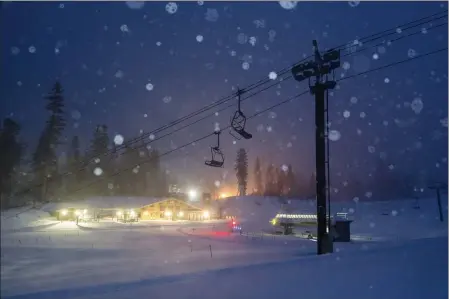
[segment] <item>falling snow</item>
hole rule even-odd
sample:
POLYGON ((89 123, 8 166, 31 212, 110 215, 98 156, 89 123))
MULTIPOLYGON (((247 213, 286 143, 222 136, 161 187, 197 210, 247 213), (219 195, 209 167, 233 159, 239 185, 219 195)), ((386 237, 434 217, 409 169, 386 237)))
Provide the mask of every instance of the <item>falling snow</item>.
POLYGON ((285 9, 287 10, 291 10, 295 8, 296 8, 296 7, 298 3, 297 1, 279 1, 280 6, 285 9))
POLYGON ((153 84, 149 83, 146 84, 146 88, 148 91, 152 91, 154 88, 153 84))
POLYGON ((166 10, 169 14, 174 14, 176 13, 178 9, 178 5, 174 2, 171 2, 167 3, 165 8, 166 10))
POLYGON ((203 36, 201 35, 197 35, 196 37, 196 41, 200 43, 203 41, 203 36))
POLYGON ((418 97, 417 97, 415 98, 414 98, 411 104, 411 108, 415 113, 416 114, 420 114, 423 109, 424 105, 422 99, 418 97))
POLYGON ((139 10, 137 9, 142 9, 144 7, 145 3, 144 1, 127 1, 126 4, 130 9, 139 10))
POLYGON ((360 1, 348 1, 348 5, 351 7, 357 7, 360 3, 360 1))
POLYGON ((117 145, 122 145, 124 141, 124 140, 123 136, 119 134, 117 134, 116 136, 115 134, 114 140, 114 144, 117 145))
POLYGON ((219 15, 217 10, 212 8, 208 8, 205 14, 205 20, 211 22, 217 22, 219 18, 219 15))
POLYGON ((95 174, 93 175, 100 176, 103 174, 103 170, 101 168, 97 167, 96 167, 93 172, 95 174))
POLYGON ((340 140, 341 136, 341 133, 339 131, 335 130, 330 130, 329 133, 328 139, 332 141, 336 141, 340 140))

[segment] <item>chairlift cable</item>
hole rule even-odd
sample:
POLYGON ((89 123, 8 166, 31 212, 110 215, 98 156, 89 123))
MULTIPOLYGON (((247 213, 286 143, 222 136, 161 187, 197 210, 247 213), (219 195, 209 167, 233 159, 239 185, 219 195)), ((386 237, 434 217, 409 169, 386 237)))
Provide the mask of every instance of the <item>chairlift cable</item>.
MULTIPOLYGON (((121 150, 132 144, 142 141, 150 136, 175 126, 180 123, 192 118, 200 114, 230 101, 234 97, 233 93, 200 109, 178 119, 170 122, 154 130, 140 135, 130 140, 115 148, 115 151, 121 150)), ((357 40, 362 43, 368 43, 384 37, 397 34, 396 29, 399 28, 403 31, 437 20, 447 17, 448 10, 443 10, 428 16, 399 25, 393 27, 358 39, 357 40)), ((242 94, 257 88, 273 80, 265 78, 258 81, 241 90, 242 94)), ((309 56, 297 62, 290 67, 286 67, 276 73, 279 77, 284 74, 289 72, 295 66, 302 63, 314 55, 309 55, 309 56)), ((345 50, 354 46, 346 43, 331 49, 345 50)), ((111 155, 115 152, 113 150, 109 150, 95 156, 95 158, 99 158, 105 156, 111 155)), ((92 159, 87 162, 80 162, 82 168, 77 171, 81 171, 88 167, 92 159)), ((392 41, 400 40, 406 37, 420 33, 421 32, 415 32, 414 34, 406 35, 400 37, 392 41)), ((344 57, 358 53, 365 50, 366 49, 360 49, 355 52, 341 56, 344 57)), ((446 24, 445 23, 427 29, 431 30, 446 24)), ((254 95, 266 90, 268 88, 264 88, 262 91, 258 91, 252 94, 254 95)), ((70 174, 70 171, 59 175, 60 176, 64 176, 70 174)), ((379 46, 385 43, 383 41, 375 46, 379 46)), ((293 76, 289 76, 282 80, 287 80, 293 76)), ((270 85, 270 88, 278 84, 276 81, 275 84, 270 85)), ((211 114, 208 117, 215 115, 211 114)))
MULTIPOLYGON (((143 140, 145 137, 157 132, 162 131, 176 125, 177 124, 193 117, 229 101, 235 95, 231 95, 224 98, 204 107, 196 112, 192 113, 177 120, 169 123, 159 128, 148 133, 143 134, 125 143, 115 150, 119 150, 132 144, 143 140)), ((371 38, 370 42, 376 39, 380 39, 386 35, 390 35, 394 33, 385 34, 375 38, 373 37, 382 33, 386 33, 396 28, 398 28, 421 21, 421 23, 402 29, 407 30, 435 20, 433 19, 422 21, 424 20, 433 17, 442 13, 446 13, 446 15, 434 19, 439 19, 447 16, 447 9, 438 13, 409 22, 384 31, 360 38, 359 41, 363 40, 367 38, 371 38)), ((164 135, 149 141, 133 149, 137 149, 150 143, 161 139, 197 123, 216 114, 215 112, 184 126, 164 135)), ((291 79, 293 75, 289 75, 258 91, 254 92, 240 101, 244 101, 286 80, 291 79)), ((267 82, 272 81, 271 79, 265 79, 263 84, 258 83, 250 85, 254 87, 243 89, 243 93, 249 92, 251 90, 261 86, 267 82)), ((363 48, 355 52, 342 56, 344 57, 349 56, 379 45, 378 43, 377 45, 363 48)), ((42 183, 41 183, 20 192, 19 194, 25 193, 43 185, 42 183)), ((408 35, 404 35, 392 41, 396 41, 419 33, 420 32, 415 32, 408 35)), ((443 23, 426 29, 429 30, 436 29, 448 23, 443 23)), ((89 166, 89 162, 88 162, 75 172, 83 171, 89 166)), ((113 154, 113 151, 108 151, 97 156, 99 157, 113 154)), ((218 112, 224 111, 234 105, 229 105, 217 111, 218 112)), ((354 74, 356 75, 346 77, 336 81, 338 82, 345 79, 352 78, 360 74, 354 74)), ((60 177, 74 173, 71 171, 58 175, 60 177)), ((288 67, 281 71, 281 73, 291 70, 292 67, 288 67)), ((303 59, 295 65, 311 57, 311 56, 303 59)), ((336 48, 343 47, 348 44, 344 44, 336 48)), ((422 57, 422 55, 413 57, 416 58, 422 57)), ((405 60, 399 63, 401 63, 409 60, 405 60)), ((120 153, 119 156, 123 154, 124 153, 120 153)), ((343 49, 349 48, 348 46, 343 49)), ((383 68, 389 65, 382 67, 383 68)))
MULTIPOLYGON (((129 145, 143 140, 152 134, 156 134, 162 131, 172 127, 182 122, 214 108, 231 100, 235 96, 232 94, 205 106, 202 108, 178 119, 170 122, 156 129, 138 136, 128 141, 116 149, 118 150, 122 149, 129 145)), ((396 31, 392 32, 390 31, 413 24, 414 26, 403 28, 404 31, 447 16, 447 10, 444 10, 425 17, 392 27, 392 28, 357 39, 361 42, 366 43, 394 34, 397 34, 396 31), (443 16, 438 16, 442 14, 446 14, 443 16), (413 23, 421 22, 417 24, 413 23), (364 39, 370 39, 367 41, 364 39)), ((245 93, 257 88, 273 80, 270 79, 265 78, 242 89, 242 92, 245 93)), ((292 66, 286 67, 276 73, 280 76, 290 71, 292 67, 301 63, 313 56, 313 54, 297 62, 292 66)), ((334 48, 335 49, 345 50, 351 47, 346 43, 334 48)), ((111 150, 106 152, 99 155, 101 156, 112 154, 111 150)))
MULTIPOLYGON (((440 53, 449 49, 447 47, 436 50, 422 54, 418 55, 414 57, 395 62, 363 72, 350 76, 336 80, 337 82, 353 78, 373 72, 402 64, 432 55, 440 53)), ((251 119, 268 111, 290 102, 303 96, 309 93, 309 89, 308 89, 300 93, 283 101, 279 102, 256 113, 255 113, 247 118, 251 119)), ((182 149, 190 145, 194 144, 216 134, 213 132, 189 142, 170 150, 158 155, 158 158, 168 155, 174 152, 182 149)), ((110 175, 108 175, 92 182, 87 185, 73 191, 73 193, 81 190, 107 178, 113 177, 125 171, 129 171, 138 165, 133 165, 135 166, 122 169, 110 175)), ((138 164, 139 165, 146 164, 152 161, 153 157, 145 160, 138 164)), ((229 125, 222 130, 230 129, 230 125, 229 125)))

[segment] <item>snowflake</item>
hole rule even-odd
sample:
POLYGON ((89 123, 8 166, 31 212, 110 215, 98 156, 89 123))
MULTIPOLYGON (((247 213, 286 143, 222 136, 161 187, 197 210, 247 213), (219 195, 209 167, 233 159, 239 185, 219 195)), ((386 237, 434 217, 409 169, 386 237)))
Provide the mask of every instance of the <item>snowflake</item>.
POLYGON ((96 167, 93 172, 96 176, 101 176, 103 174, 103 170, 101 169, 102 168, 96 167))
POLYGON ((357 7, 360 3, 360 1, 348 1, 348 5, 351 7, 357 7))
POLYGON ((201 43, 203 40, 203 36, 201 35, 197 35, 196 38, 197 42, 201 43))
POLYGON ((339 131, 335 130, 330 130, 329 132, 328 139, 332 141, 336 141, 340 140, 341 136, 341 133, 339 131))
POLYGON ((178 7, 176 3, 174 2, 169 2, 166 6, 165 8, 168 13, 171 14, 175 14, 177 11, 178 7))
POLYGON ((243 33, 239 33, 237 37, 237 41, 239 44, 243 44, 247 43, 248 39, 247 35, 243 33))
POLYGON ((295 8, 296 8, 297 4, 297 1, 279 1, 280 6, 283 8, 287 10, 291 10, 295 8))
POLYGON ((18 55, 20 53, 20 49, 17 47, 11 47, 11 54, 14 55, 18 55))
POLYGON ((126 6, 127 4, 128 8, 136 10, 140 9, 144 7, 145 3, 144 1, 126 1, 126 6))
POLYGON ((247 62, 243 62, 242 64, 242 68, 245 70, 248 70, 250 66, 251 65, 247 62))
POLYGON ((71 113, 72 118, 76 120, 79 120, 81 117, 81 113, 77 110, 73 110, 71 113))
POLYGON ((125 24, 124 24, 120 26, 120 30, 124 33, 130 32, 129 31, 129 29, 127 25, 125 24))
POLYGON ((256 40, 257 41, 256 37, 253 36, 249 38, 249 43, 253 46, 257 45, 256 44, 256 40))
POLYGON ((411 109, 416 113, 414 114, 419 114, 422 110, 424 105, 423 104, 422 99, 418 97, 415 97, 411 104, 411 109))
POLYGON ((270 72, 268 77, 270 78, 268 79, 275 80, 277 79, 277 75, 276 72, 272 72, 274 71, 270 72))
POLYGON ((205 19, 208 21, 212 22, 216 22, 218 20, 219 16, 218 11, 215 9, 208 8, 205 14, 205 19))
POLYGON ((408 57, 410 58, 414 58, 417 54, 415 50, 413 49, 409 49, 407 53, 408 57))
POLYGON ((35 46, 30 46, 28 49, 29 53, 30 53, 34 54, 36 51, 36 50, 35 46))
POLYGON ((114 137, 114 141, 115 145, 122 145, 124 141, 124 137, 122 135, 118 134, 114 137))
POLYGON ((124 74, 123 71, 119 70, 115 73, 115 77, 121 79, 119 78, 123 78, 124 74))
POLYGON ((146 84, 146 88, 148 91, 152 91, 154 88, 153 84, 149 83, 146 84))

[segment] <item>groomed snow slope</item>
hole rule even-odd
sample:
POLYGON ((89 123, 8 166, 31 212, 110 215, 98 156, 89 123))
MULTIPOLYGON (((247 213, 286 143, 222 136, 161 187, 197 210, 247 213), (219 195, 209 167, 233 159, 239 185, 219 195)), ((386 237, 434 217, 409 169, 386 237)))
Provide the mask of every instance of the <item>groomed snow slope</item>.
MULTIPOLYGON (((308 299, 321 298, 349 299, 380 298, 427 298, 438 299, 447 298, 447 222, 439 223, 435 201, 421 202, 421 210, 414 210, 412 201, 389 202, 388 209, 397 209, 398 213, 384 215, 385 203, 357 203, 354 228, 358 222, 369 224, 359 226, 360 233, 384 237, 394 234, 396 238, 375 238, 369 242, 358 239, 353 243, 335 243, 335 254, 316 257, 316 242, 287 236, 256 238, 226 234, 211 228, 211 223, 205 223, 202 229, 198 223, 175 223, 146 226, 142 223, 137 226, 114 224, 113 229, 107 230, 92 225, 87 229, 82 229, 72 222, 59 223, 48 227, 29 230, 20 230, 1 234, 1 297, 19 299, 65 298, 69 299, 94 298, 98 299, 161 298, 215 298, 256 299, 303 296, 308 299), (329 287, 324 287, 315 281, 320 275, 329 287), (395 224, 408 230, 387 227, 385 223, 395 224), (406 236, 420 226, 422 233, 406 236), (422 218, 426 226, 416 220, 422 218)), ((253 201, 245 201, 240 204, 242 215, 254 205, 260 206, 259 216, 264 209, 265 216, 278 211, 268 207, 273 203, 260 205, 260 198, 253 201)), ((36 219, 35 211, 20 211, 23 219, 36 219)), ((253 219, 252 224, 263 223, 253 219)), ((17 210, 6 214, 15 215, 17 210)), ((26 226, 33 224, 21 223, 26 226)))

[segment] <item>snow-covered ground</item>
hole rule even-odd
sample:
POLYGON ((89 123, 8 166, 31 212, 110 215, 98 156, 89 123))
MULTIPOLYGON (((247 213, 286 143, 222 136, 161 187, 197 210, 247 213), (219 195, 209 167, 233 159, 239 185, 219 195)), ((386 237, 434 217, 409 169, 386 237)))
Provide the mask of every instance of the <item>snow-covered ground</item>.
POLYGON ((23 207, 25 208, 10 209, 1 213, 1 232, 4 233, 10 231, 16 231, 25 229, 33 229, 41 227, 50 226, 58 222, 55 218, 51 217, 47 212, 29 207, 23 207))
MULTIPOLYGON (((44 212, 37 210, 8 211, 2 214, 1 255, 1 298, 102 298, 114 299, 119 298, 270 298, 284 296, 302 296, 310 298, 448 298, 447 253, 447 200, 443 203, 445 222, 439 222, 436 201, 420 201, 420 209, 414 209, 411 201, 383 203, 346 203, 346 209, 353 209, 354 218, 353 229, 357 235, 374 237, 370 241, 360 238, 351 243, 335 243, 334 254, 316 257, 316 242, 288 236, 270 236, 258 234, 257 221, 253 221, 254 234, 243 236, 228 233, 220 220, 202 223, 155 221, 146 221, 133 224, 124 224, 113 222, 89 223, 55 222, 44 212), (49 221, 38 226, 37 221, 49 221), (21 220, 13 220, 16 214, 21 220)), ((239 207, 243 214, 246 208, 239 207)))

